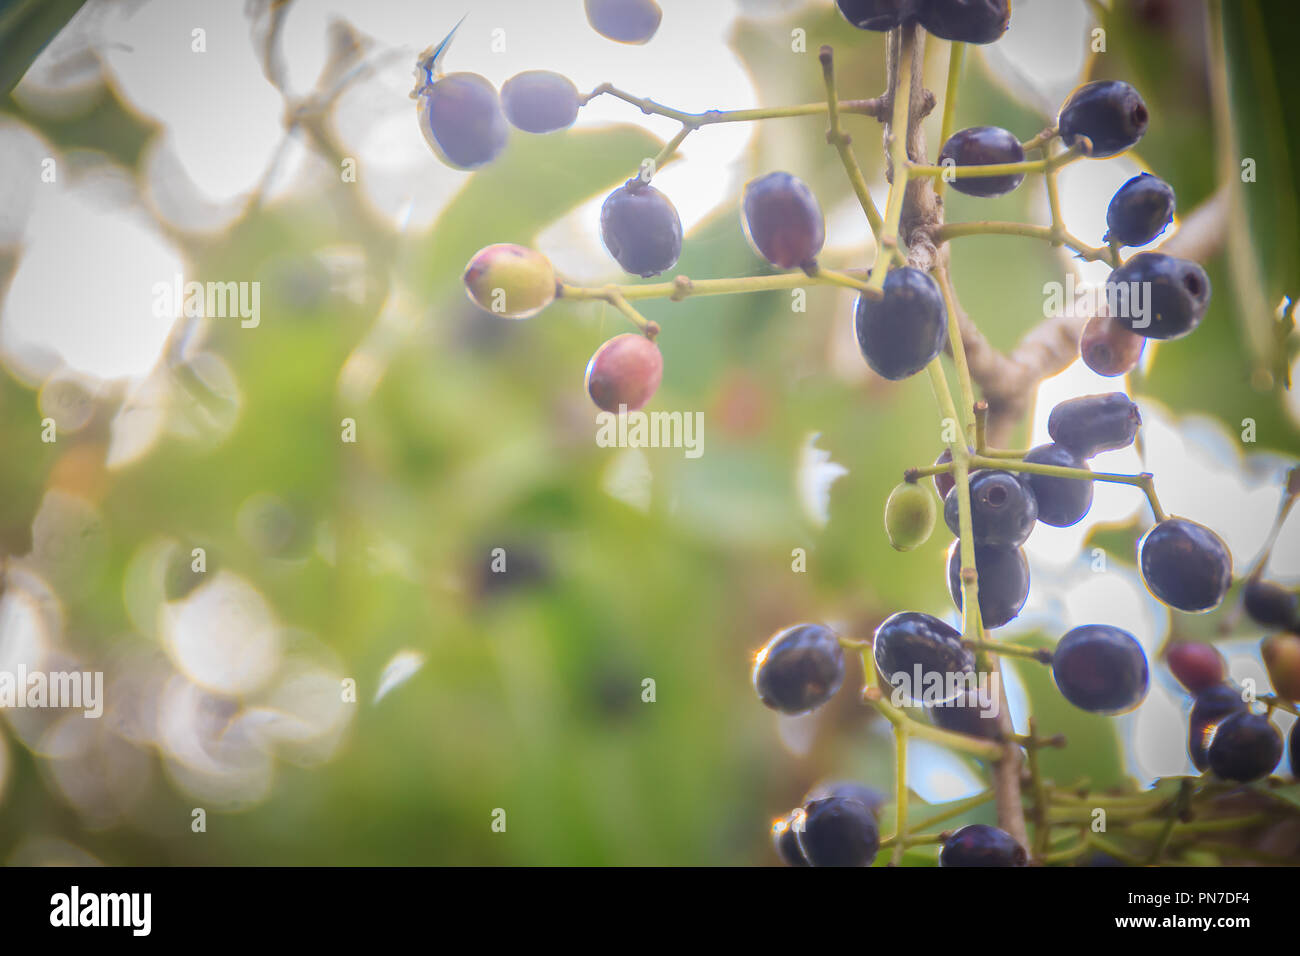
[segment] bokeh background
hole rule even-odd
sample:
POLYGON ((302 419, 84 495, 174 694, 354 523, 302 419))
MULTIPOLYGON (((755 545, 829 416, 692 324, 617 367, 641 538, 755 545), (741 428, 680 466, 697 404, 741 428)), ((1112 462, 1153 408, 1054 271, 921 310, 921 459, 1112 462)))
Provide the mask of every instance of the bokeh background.
MULTIPOLYGON (((500 83, 522 69, 556 69, 586 91, 605 81, 686 111, 811 102, 822 96, 817 46, 834 44, 843 97, 872 97, 884 88, 883 36, 851 29, 827 2, 663 0, 663 27, 644 48, 613 44, 588 28, 579 0, 292 0, 90 0, 0 7, 8 95, 0 106, 0 553, 0 669, 104 671, 105 718, 17 708, 0 712, 0 861, 130 864, 773 864, 766 827, 827 775, 891 787, 891 738, 854 699, 860 672, 820 714, 780 719, 757 703, 748 679, 753 652, 778 628, 811 619, 864 638, 888 613, 911 608, 955 618, 943 578, 946 532, 912 554, 894 554, 882 533, 882 502, 907 466, 930 463, 942 446, 928 382, 885 383, 864 366, 851 335, 851 292, 811 287, 802 313, 784 292, 644 304, 662 328, 665 380, 650 409, 704 412, 704 452, 599 448, 582 374, 588 355, 627 323, 603 304, 559 304, 518 323, 476 310, 458 280, 470 255, 493 241, 536 245, 573 282, 626 281, 599 245, 598 204, 677 128, 605 96, 590 103, 572 131, 541 137, 515 132, 504 156, 474 175, 445 168, 422 142, 410 93, 415 58, 468 12, 445 63, 500 83), (187 280, 260 283, 260 324, 155 314, 153 288, 180 273, 187 280), (192 548, 204 548, 207 572, 190 573, 192 548), (508 572, 488 570, 499 547, 508 572)), ((1016 442, 1044 441, 1047 410, 1062 397, 1126 387, 1142 405, 1142 445, 1098 458, 1097 470, 1154 471, 1165 508, 1215 527, 1244 573, 1263 546, 1300 444, 1300 400, 1282 387, 1296 342, 1274 334, 1274 310, 1296 291, 1296 93, 1278 80, 1290 54, 1268 4, 1225 3, 1229 76, 1212 71, 1201 2, 1019 0, 1006 38, 968 54, 956 125, 998 125, 1030 138, 1083 78, 1126 78, 1141 90, 1154 120, 1139 148, 1119 158, 1074 164, 1060 176, 1065 221, 1075 235, 1099 243, 1108 199, 1121 182, 1148 168, 1175 186, 1181 218, 1215 194, 1226 133, 1211 120, 1211 85, 1228 83, 1239 154, 1256 159, 1257 181, 1239 186, 1248 217, 1228 238, 1251 268, 1233 273, 1222 253, 1206 263, 1216 294, 1195 336, 1153 348, 1130 380, 1100 380, 1078 363, 1044 384, 1016 442)), ((1038 528, 1027 545, 1034 583, 1027 609, 1003 634, 1049 642, 1080 622, 1123 625, 1154 655, 1171 636, 1220 641, 1235 677, 1265 682, 1255 630, 1230 601, 1216 614, 1175 619, 1143 589, 1133 547, 1151 517, 1133 488, 1099 486, 1091 516, 1073 529, 1038 528)), ((656 178, 688 230, 679 272, 699 278, 763 273, 741 230, 736 198, 749 177, 784 168, 811 184, 828 216, 827 265, 868 266, 873 242, 818 117, 704 128, 656 178)), ((1073 742, 1043 756, 1048 776, 1103 786, 1191 771, 1184 748, 1187 701, 1161 667, 1142 708, 1111 721, 1066 706, 1043 671, 1012 669, 1012 715, 1073 742)), ((1007 350, 1043 316, 1043 283, 1105 276, 1029 239, 959 240, 952 267, 962 302, 994 344, 1007 350)), ((909 780, 918 802, 944 803, 984 788, 980 766, 917 742, 909 780)), ((948 218, 1047 219, 1041 180, 994 201, 949 194, 948 218)), ((849 117, 858 157, 881 207, 886 193, 878 123, 849 117)), ((1300 581, 1300 516, 1282 528, 1269 575, 1300 581)), ((941 92, 948 44, 928 40, 927 84, 941 92)))

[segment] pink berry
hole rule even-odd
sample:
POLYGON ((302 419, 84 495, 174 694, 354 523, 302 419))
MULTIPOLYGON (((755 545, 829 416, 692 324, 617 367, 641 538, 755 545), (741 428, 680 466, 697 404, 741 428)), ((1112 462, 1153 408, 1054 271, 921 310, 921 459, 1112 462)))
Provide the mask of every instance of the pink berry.
POLYGON ((604 343, 591 358, 586 368, 586 387, 596 405, 603 410, 617 414, 622 407, 629 411, 639 410, 651 399, 662 380, 663 364, 662 354, 653 341, 640 333, 626 333, 617 336, 604 343))
POLYGON ((1226 677, 1224 662, 1218 650, 1209 644, 1194 642, 1175 643, 1166 651, 1166 660, 1172 674, 1193 694, 1198 694, 1209 688, 1222 684, 1226 677))

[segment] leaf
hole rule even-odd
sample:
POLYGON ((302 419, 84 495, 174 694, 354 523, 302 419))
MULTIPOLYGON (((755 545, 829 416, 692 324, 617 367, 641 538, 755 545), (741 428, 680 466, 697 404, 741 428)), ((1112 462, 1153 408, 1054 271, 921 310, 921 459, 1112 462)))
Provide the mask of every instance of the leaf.
POLYGON ((81 8, 86 0, 0 0, 0 89, 6 95, 14 88, 40 53, 81 8))

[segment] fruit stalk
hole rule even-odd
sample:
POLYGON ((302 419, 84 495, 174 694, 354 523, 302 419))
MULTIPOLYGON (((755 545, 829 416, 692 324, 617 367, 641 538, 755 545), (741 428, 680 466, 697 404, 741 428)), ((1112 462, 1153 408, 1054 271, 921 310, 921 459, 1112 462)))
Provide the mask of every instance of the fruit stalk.
POLYGON ((871 197, 860 167, 850 145, 851 139, 840 127, 840 105, 837 97, 834 73, 833 54, 831 47, 825 45, 820 48, 819 57, 823 70, 823 77, 826 90, 829 127, 826 136, 828 142, 835 147, 844 167, 851 186, 867 218, 874 237, 879 241, 883 224, 881 215, 871 197))

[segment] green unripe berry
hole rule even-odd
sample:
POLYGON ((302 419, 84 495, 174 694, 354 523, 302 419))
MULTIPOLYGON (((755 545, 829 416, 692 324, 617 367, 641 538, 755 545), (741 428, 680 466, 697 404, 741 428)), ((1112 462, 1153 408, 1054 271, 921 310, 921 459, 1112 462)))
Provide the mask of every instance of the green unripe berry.
POLYGON ((891 546, 901 552, 913 550, 926 542, 934 529, 937 518, 937 507, 934 496, 928 488, 918 483, 904 481, 895 487, 889 496, 885 508, 885 527, 891 546))
POLYGON ((485 310, 506 318, 521 319, 533 316, 552 302, 556 293, 556 277, 550 261, 538 251, 517 245, 501 243, 488 246, 478 252, 468 263, 463 278, 469 298, 485 310))

